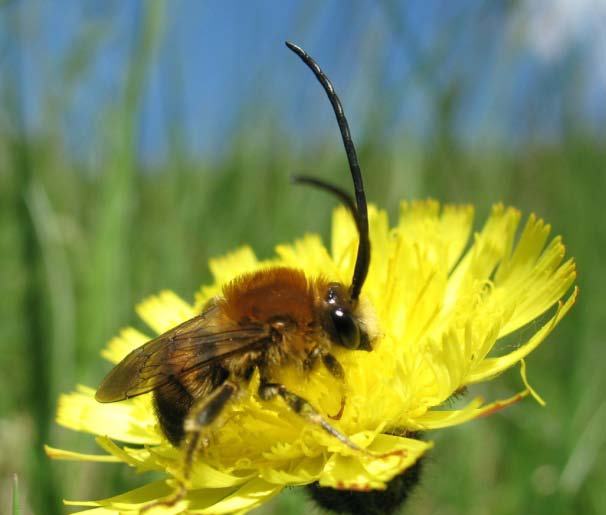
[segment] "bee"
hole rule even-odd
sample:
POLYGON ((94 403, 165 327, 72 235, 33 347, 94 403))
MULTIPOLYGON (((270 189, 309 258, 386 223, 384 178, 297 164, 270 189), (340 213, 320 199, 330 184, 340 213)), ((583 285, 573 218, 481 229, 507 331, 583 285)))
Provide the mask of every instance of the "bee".
POLYGON ((340 347, 352 351, 371 351, 375 335, 359 297, 368 273, 371 256, 367 207, 361 171, 342 105, 330 81, 312 57, 294 43, 286 42, 287 46, 310 68, 326 93, 337 119, 354 185, 355 199, 342 189, 318 179, 304 176, 295 177, 295 182, 315 187, 331 193, 347 206, 353 217, 359 237, 356 260, 351 283, 347 285, 321 277, 309 277, 300 269, 284 267, 269 268, 242 275, 223 287, 222 294, 210 301, 200 314, 132 351, 105 376, 94 397, 101 403, 117 402, 151 392, 159 427, 172 445, 185 447, 184 477, 188 477, 203 432, 210 430, 221 413, 258 371, 260 382, 258 397, 265 401, 280 398, 306 421, 319 427, 351 448, 365 452, 335 428, 304 398, 290 391, 274 379, 283 367, 296 367, 306 373, 321 365, 342 384, 345 380, 345 370, 332 352, 340 347))

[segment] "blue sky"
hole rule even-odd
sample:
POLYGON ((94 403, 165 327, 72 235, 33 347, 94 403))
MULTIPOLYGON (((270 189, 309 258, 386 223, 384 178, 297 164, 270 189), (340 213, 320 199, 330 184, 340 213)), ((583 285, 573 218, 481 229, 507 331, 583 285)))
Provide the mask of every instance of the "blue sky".
MULTIPOLYGON (((329 2, 261 1, 254 2, 174 0, 163 3, 156 44, 146 78, 138 120, 140 153, 147 161, 161 160, 166 154, 169 127, 177 127, 184 147, 194 154, 213 158, 222 153, 232 130, 254 131, 264 120, 272 120, 304 142, 335 130, 330 110, 312 76, 282 44, 288 38, 306 48, 330 75, 342 97, 354 132, 364 130, 365 121, 380 113, 385 137, 399 137, 403 133, 424 142, 435 132, 436 113, 450 97, 456 101, 453 121, 458 139, 471 146, 497 142, 514 143, 531 138, 557 141, 567 129, 571 117, 583 127, 603 134, 606 116, 602 94, 606 75, 601 68, 606 51, 599 53, 604 40, 594 28, 602 15, 606 21, 606 2, 593 0, 592 16, 577 14, 591 0, 578 0, 576 12, 568 0, 520 2, 516 10, 501 3, 466 0, 455 2, 333 1, 329 2)), ((45 126, 53 109, 61 111, 59 130, 65 133, 72 153, 86 155, 106 114, 119 107, 130 55, 151 2, 35 0, 10 3, 3 7, 0 64, 2 76, 21 66, 16 82, 23 96, 30 131, 45 126), (79 69, 71 81, 66 70, 79 69)))

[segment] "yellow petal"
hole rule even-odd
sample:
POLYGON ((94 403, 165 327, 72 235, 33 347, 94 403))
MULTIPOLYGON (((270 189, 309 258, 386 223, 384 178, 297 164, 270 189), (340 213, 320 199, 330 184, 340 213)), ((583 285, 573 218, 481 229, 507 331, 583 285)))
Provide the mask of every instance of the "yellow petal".
POLYGON ((291 462, 286 470, 275 468, 263 468, 259 473, 261 478, 273 484, 280 485, 287 485, 291 486, 308 484, 317 480, 325 465, 325 456, 317 456, 315 457, 307 457, 291 462))
POLYGON ((422 454, 432 447, 432 443, 414 439, 382 434, 376 437, 368 449, 377 454, 384 454, 395 453, 390 456, 382 456, 372 459, 366 456, 344 456, 336 453, 331 456, 319 478, 320 485, 338 489, 365 491, 375 489, 384 489, 388 481, 414 464, 422 454))
POLYGON ((520 219, 520 212, 512 208, 506 208, 501 204, 493 206, 491 214, 481 231, 475 234, 473 244, 455 268, 449 278, 447 290, 445 296, 445 308, 448 308, 456 303, 457 299, 464 297, 469 291, 473 291, 475 285, 478 281, 483 282, 490 278, 497 265, 504 255, 511 249, 516 229, 520 219))
POLYGON ((122 359, 132 351, 145 343, 151 339, 147 336, 134 328, 129 327, 122 330, 118 336, 111 339, 106 348, 102 350, 101 355, 109 361, 115 364, 119 363, 122 359))
POLYGON ((239 276, 254 270, 258 267, 258 261, 252 249, 248 246, 244 246, 219 258, 209 260, 209 267, 213 276, 215 283, 222 284, 226 283, 239 276))
POLYGON ((222 489, 216 489, 195 490, 188 492, 187 498, 189 502, 189 512, 198 514, 211 515, 223 515, 232 514, 235 512, 245 512, 254 508, 266 502, 276 495, 282 490, 283 486, 269 483, 260 478, 256 478, 238 487, 234 490, 222 489))
POLYGON ((466 422, 491 415, 518 402, 530 394, 530 390, 526 389, 521 392, 509 398, 503 400, 499 400, 482 406, 483 398, 476 398, 462 409, 450 411, 444 410, 435 410, 427 412, 423 417, 420 417, 415 421, 419 424, 418 429, 432 430, 444 428, 462 424, 466 422))
POLYGON ((509 398, 502 400, 496 401, 492 403, 486 405, 476 410, 476 414, 475 418, 481 418, 489 416, 518 402, 526 397, 531 393, 526 389, 515 395, 509 398))
POLYGON ((114 456, 110 455, 87 454, 79 453, 67 450, 64 450, 45 445, 44 449, 47 456, 52 459, 62 460, 77 461, 111 462, 119 462, 120 460, 114 456))
POLYGON ((343 271, 344 276, 347 277, 353 269, 356 256, 358 241, 358 235, 356 227, 349 210, 343 206, 339 206, 333 211, 332 222, 331 255, 338 268, 343 271))
POLYGON ((138 448, 120 447, 108 437, 104 436, 98 436, 95 440, 99 446, 118 460, 136 468, 138 472, 146 472, 152 470, 164 470, 164 467, 158 461, 155 454, 151 452, 148 447, 138 448))
POLYGON ((211 259, 209 262, 209 267, 214 279, 214 284, 200 287, 202 288, 196 293, 195 311, 199 313, 209 299, 220 294, 222 290, 222 286, 239 276, 246 273, 256 270, 260 264, 253 251, 249 246, 245 246, 218 258, 211 259))
MULTIPOLYGON (((191 485, 193 489, 200 488, 209 488, 213 489, 224 488, 232 488, 245 483, 254 478, 254 472, 250 472, 243 474, 231 474, 213 467, 206 463, 202 457, 194 463, 191 475, 191 485)), ((178 467, 182 467, 182 463, 178 463, 178 467)))
POLYGON ((520 363, 520 372, 523 382, 527 389, 538 404, 544 407, 546 403, 543 399, 529 383, 527 376, 527 370, 526 363, 523 358, 520 363))
POLYGON ((97 402, 94 398, 94 390, 84 387, 79 387, 79 391, 69 394, 60 395, 57 413, 57 423, 74 430, 99 435, 106 435, 113 439, 136 444, 158 444, 162 439, 156 430, 155 418, 149 401, 140 397, 119 403, 103 404, 97 402))
MULTIPOLYGON (((141 487, 116 496, 97 501, 64 501, 65 504, 71 506, 95 506, 102 507, 106 509, 113 510, 125 515, 138 514, 140 508, 149 503, 168 496, 174 492, 174 486, 170 485, 166 480, 158 480, 141 487)), ((166 511, 167 514, 172 512, 166 511)))
POLYGON ((424 415, 417 417, 413 420, 406 421, 406 426, 414 430, 433 430, 462 424, 477 417, 477 411, 483 403, 482 397, 477 397, 470 402, 463 408, 456 410, 435 410, 427 411, 424 415))
POLYGON ((462 252, 467 244, 471 230, 474 213, 473 206, 468 205, 454 206, 444 206, 441 211, 439 202, 434 200, 403 202, 400 206, 400 218, 398 226, 398 231, 409 240, 430 245, 436 249, 436 253, 431 258, 432 260, 445 258, 445 271, 449 271, 459 259, 462 252))
POLYGON ((307 235, 297 241, 292 245, 277 245, 276 251, 283 265, 304 270, 311 277, 323 276, 332 278, 339 281, 344 281, 345 278, 335 264, 322 243, 321 239, 315 235, 307 235))
MULTIPOLYGON (((351 279, 356 261, 359 238, 356 226, 350 212, 343 205, 334 210, 332 220, 331 257, 334 264, 339 272, 334 277, 343 282, 348 283, 351 279)), ((369 270, 365 285, 365 293, 381 286, 385 281, 387 260, 392 239, 389 228, 387 212, 378 210, 374 205, 368 205, 368 212, 369 234, 372 245, 373 266, 369 270)), ((330 268, 325 271, 324 275, 329 276, 330 268)))
POLYGON ((472 227, 474 215, 474 208, 470 205, 445 205, 443 209, 438 230, 441 238, 447 242, 447 256, 448 270, 450 272, 459 259, 468 242, 472 227))
POLYGON ((157 333, 161 334, 173 328, 183 322, 191 318, 195 315, 194 308, 174 293, 170 291, 164 291, 157 295, 151 296, 139 304, 136 308, 137 313, 145 322, 150 327, 157 333))
POLYGON ((576 299, 578 290, 576 288, 566 301, 560 303, 554 316, 546 323, 532 336, 528 342, 512 352, 500 357, 484 359, 467 378, 468 384, 480 382, 498 374, 515 364, 525 357, 532 351, 546 338, 574 304, 576 299))
POLYGON ((565 254, 565 248, 558 236, 545 246, 551 228, 541 220, 531 215, 511 256, 505 256, 495 275, 493 297, 492 302, 505 306, 509 304, 515 305, 514 315, 502 329, 501 335, 506 335, 541 315, 562 297, 574 282, 576 275, 574 262, 570 260, 562 264, 565 254))

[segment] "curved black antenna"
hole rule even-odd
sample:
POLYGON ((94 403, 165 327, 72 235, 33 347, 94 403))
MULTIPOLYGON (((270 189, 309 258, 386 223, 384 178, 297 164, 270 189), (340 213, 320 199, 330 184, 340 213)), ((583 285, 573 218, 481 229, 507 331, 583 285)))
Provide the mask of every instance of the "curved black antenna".
POLYGON ((293 176, 292 181, 297 184, 309 185, 326 191, 338 197, 341 201, 349 210, 352 214, 354 218, 358 232, 360 232, 359 219, 355 202, 353 198, 349 194, 339 187, 332 184, 316 178, 308 176, 293 176))
POLYGON ((351 198, 339 188, 319 180, 300 176, 296 181, 321 188, 330 192, 342 199, 352 212, 359 234, 359 242, 357 256, 350 291, 350 297, 353 301, 358 298, 368 272, 371 255, 369 234, 367 205, 360 166, 358 162, 357 155, 340 99, 337 95, 331 82, 311 56, 298 46, 286 40, 285 45, 300 57, 303 62, 310 68, 324 89, 331 104, 337 120, 345 149, 354 185, 356 203, 355 210, 351 198))

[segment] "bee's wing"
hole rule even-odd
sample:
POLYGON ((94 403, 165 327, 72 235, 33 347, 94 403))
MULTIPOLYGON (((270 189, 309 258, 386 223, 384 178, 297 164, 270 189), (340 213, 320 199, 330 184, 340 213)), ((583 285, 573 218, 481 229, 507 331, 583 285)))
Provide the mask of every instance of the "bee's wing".
POLYGON ((232 354, 240 353, 263 344, 270 338, 270 330, 260 324, 241 327, 225 321, 218 308, 214 307, 174 328, 134 350, 123 359, 104 379, 95 396, 96 400, 103 403, 116 402, 152 391, 168 383, 172 378, 180 376, 232 354))

